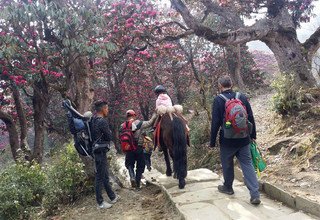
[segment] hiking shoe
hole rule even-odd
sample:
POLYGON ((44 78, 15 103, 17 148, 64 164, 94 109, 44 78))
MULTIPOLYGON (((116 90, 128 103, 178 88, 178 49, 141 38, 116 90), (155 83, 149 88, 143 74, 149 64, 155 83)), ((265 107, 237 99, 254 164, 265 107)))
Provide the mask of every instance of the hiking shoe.
POLYGON ((250 201, 251 204, 255 205, 259 205, 261 202, 260 198, 251 198, 250 201))
POLYGON ((116 195, 116 197, 112 200, 109 202, 112 204, 114 204, 121 198, 120 195, 116 195))
POLYGON ((112 204, 105 202, 101 203, 99 206, 98 204, 98 208, 103 209, 108 209, 112 207, 112 204))
POLYGON ((141 187, 137 187, 133 190, 137 192, 141 191, 142 188, 141 187))
POLYGON ((135 188, 137 185, 135 179, 130 179, 131 185, 131 187, 135 188))
POLYGON ((218 191, 222 193, 230 195, 234 194, 234 193, 233 189, 228 189, 223 185, 219 185, 218 187, 218 191))

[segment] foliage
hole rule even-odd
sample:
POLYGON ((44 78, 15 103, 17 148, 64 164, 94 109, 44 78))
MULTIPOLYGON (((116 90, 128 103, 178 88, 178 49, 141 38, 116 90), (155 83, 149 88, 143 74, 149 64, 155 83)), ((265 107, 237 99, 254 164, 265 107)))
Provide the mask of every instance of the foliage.
POLYGON ((79 157, 72 144, 70 143, 56 155, 51 165, 47 167, 46 171, 47 177, 46 193, 43 201, 43 205, 47 212, 49 214, 53 213, 54 210, 58 208, 59 204, 66 204, 74 201, 80 197, 84 193, 88 192, 90 188, 83 169, 83 165, 81 162, 79 157))
POLYGON ((189 125, 190 127, 190 142, 193 144, 191 145, 198 146, 207 143, 210 138, 210 124, 204 112, 203 111, 200 115, 196 116, 193 117, 189 125), (205 122, 207 123, 202 123, 205 122))
POLYGON ((282 115, 286 115, 292 113, 300 109, 302 99, 301 90, 295 86, 293 76, 291 75, 282 75, 275 79, 271 86, 275 89, 276 93, 273 97, 273 106, 276 112, 282 115))
POLYGON ((217 146, 215 149, 211 150, 208 146, 204 145, 200 145, 202 146, 193 146, 189 149, 188 156, 188 170, 198 169, 201 168, 205 168, 216 171, 216 170, 220 168, 220 164, 219 149, 217 146))
POLYGON ((60 203, 65 204, 75 200, 87 192, 92 191, 92 187, 89 187, 89 183, 84 172, 82 164, 79 157, 72 144, 68 144, 65 148, 61 149, 55 156, 54 160, 44 169, 38 164, 29 162, 13 164, 4 170, 0 175, 0 214, 0 219, 28 219, 35 209, 41 205, 42 205, 48 213, 53 213, 60 203))
POLYGON ((34 208, 34 207, 39 205, 45 193, 46 180, 46 176, 39 164, 31 163, 19 163, 11 165, 7 168, 1 173, 0 182, 0 219, 28 219, 34 208))

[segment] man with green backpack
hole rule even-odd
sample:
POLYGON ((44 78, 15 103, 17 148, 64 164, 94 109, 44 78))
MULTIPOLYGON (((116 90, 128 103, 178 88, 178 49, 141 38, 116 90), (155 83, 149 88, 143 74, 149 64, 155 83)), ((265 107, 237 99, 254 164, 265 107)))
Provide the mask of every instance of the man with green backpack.
POLYGON ((234 194, 233 187, 232 187, 234 179, 234 157, 236 156, 240 164, 244 177, 245 182, 250 192, 250 203, 258 206, 261 202, 260 200, 259 185, 255 171, 252 162, 250 150, 250 141, 256 139, 256 131, 254 119, 251 107, 247 99, 243 94, 237 93, 232 91, 232 82, 230 76, 224 76, 218 79, 218 85, 221 92, 214 100, 212 108, 212 117, 211 132, 210 147, 215 147, 216 137, 220 129, 220 154, 224 180, 224 184, 218 186, 219 192, 230 195, 234 194))

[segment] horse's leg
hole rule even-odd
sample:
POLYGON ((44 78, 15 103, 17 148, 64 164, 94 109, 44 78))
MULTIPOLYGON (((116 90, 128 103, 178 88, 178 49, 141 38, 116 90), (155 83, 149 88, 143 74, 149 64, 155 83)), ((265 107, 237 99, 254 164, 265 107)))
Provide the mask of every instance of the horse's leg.
POLYGON ((187 143, 185 129, 185 125, 181 119, 176 117, 174 117, 172 122, 173 124, 173 146, 174 164, 175 170, 177 174, 177 177, 179 181, 179 188, 181 189, 185 187, 185 178, 187 174, 187 153, 186 149, 187 143))
POLYGON ((171 167, 170 160, 167 147, 165 146, 166 147, 162 147, 163 151, 166 164, 166 169, 167 167, 166 171, 166 175, 168 176, 171 176, 172 175, 172 171, 171 167))
POLYGON ((169 148, 168 152, 169 150, 169 154, 173 161, 173 174, 174 172, 173 178, 177 179, 177 172, 174 161, 174 157, 172 149, 169 148))

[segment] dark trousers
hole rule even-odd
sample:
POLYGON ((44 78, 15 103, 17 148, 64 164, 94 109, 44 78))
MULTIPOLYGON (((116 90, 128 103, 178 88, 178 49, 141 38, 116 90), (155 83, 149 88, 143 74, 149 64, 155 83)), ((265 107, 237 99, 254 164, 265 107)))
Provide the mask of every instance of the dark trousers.
POLYGON ((125 161, 125 165, 128 170, 130 169, 134 170, 136 163, 136 169, 135 178, 137 186, 140 187, 140 183, 142 175, 145 169, 145 162, 144 155, 142 147, 137 147, 139 148, 135 151, 130 151, 126 153, 125 161))
POLYGON ((250 150, 250 145, 245 145, 247 146, 239 147, 221 146, 220 151, 222 167, 224 179, 224 184, 228 189, 232 189, 232 185, 234 180, 234 156, 236 156, 239 162, 244 176, 244 180, 248 189, 249 189, 251 198, 256 198, 260 196, 259 189, 259 185, 254 168, 252 162, 250 150))
POLYGON ((103 203, 102 190, 101 186, 103 185, 104 189, 105 189, 110 200, 113 200, 116 196, 111 187, 109 181, 109 176, 107 168, 106 153, 106 149, 100 149, 99 152, 95 152, 94 157, 95 155, 95 164, 96 168, 95 181, 95 186, 96 200, 99 205, 103 203))
POLYGON ((145 160, 145 164, 148 169, 151 168, 151 153, 144 153, 145 160))

